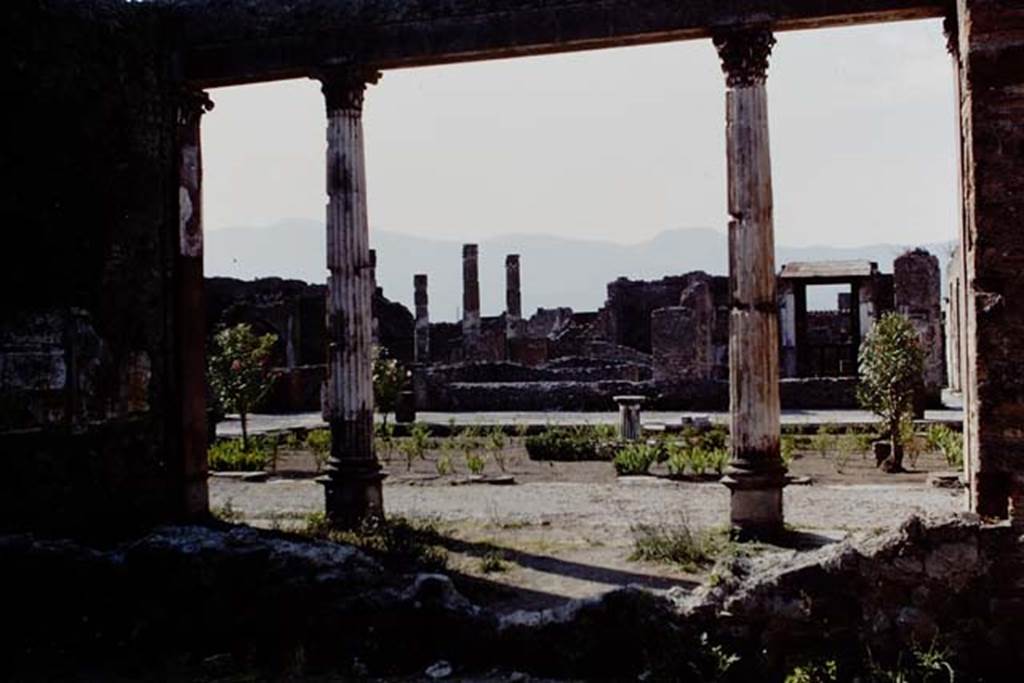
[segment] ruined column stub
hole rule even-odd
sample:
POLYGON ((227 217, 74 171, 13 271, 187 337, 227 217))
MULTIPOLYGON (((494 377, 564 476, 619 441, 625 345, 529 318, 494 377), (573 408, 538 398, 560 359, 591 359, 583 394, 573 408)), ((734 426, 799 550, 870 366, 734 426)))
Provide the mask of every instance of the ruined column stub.
POLYGON ((763 536, 778 533, 783 529, 783 488, 786 482, 786 470, 779 453, 780 426, 778 313, 774 259, 773 206, 768 129, 766 81, 768 59, 775 39, 770 31, 758 28, 722 32, 713 37, 726 78, 729 237, 731 306, 730 323, 730 401, 731 465, 723 482, 731 491, 731 524, 742 535, 763 536))
POLYGON ((428 300, 428 276, 424 274, 415 274, 414 281, 415 325, 414 330, 414 357, 417 364, 429 363, 430 359, 429 343, 430 339, 430 326, 428 300))
POLYGON ((520 281, 520 256, 516 254, 507 254, 506 259, 506 339, 512 339, 519 336, 522 326, 522 315, 520 281))
POLYGON ((373 440, 372 329, 373 265, 369 248, 362 118, 364 87, 380 78, 376 71, 348 65, 326 69, 319 74, 327 108, 327 264, 329 271, 327 298, 328 369, 323 404, 324 416, 331 428, 332 444, 326 474, 321 480, 325 487, 326 515, 332 525, 345 528, 357 527, 364 519, 383 515, 381 482, 384 476, 375 457, 373 440))
POLYGON ((621 441, 637 441, 641 435, 641 406, 647 397, 636 395, 621 395, 612 397, 619 407, 619 413, 618 436, 621 441))
POLYGON ((178 102, 179 187, 179 247, 176 262, 176 314, 179 341, 177 362, 181 389, 180 421, 181 431, 181 495, 179 506, 181 517, 186 520, 200 519, 208 514, 208 487, 205 343, 206 339, 204 294, 201 123, 202 115, 213 108, 213 103, 206 92, 189 90, 182 93, 178 102))
POLYGON ((521 302, 520 279, 520 256, 517 254, 509 254, 506 258, 506 311, 508 316, 517 319, 522 317, 521 302))
POLYGON ((474 244, 464 244, 463 249, 463 299, 462 342, 464 358, 468 360, 473 360, 478 356, 481 330, 478 261, 478 246, 474 244))

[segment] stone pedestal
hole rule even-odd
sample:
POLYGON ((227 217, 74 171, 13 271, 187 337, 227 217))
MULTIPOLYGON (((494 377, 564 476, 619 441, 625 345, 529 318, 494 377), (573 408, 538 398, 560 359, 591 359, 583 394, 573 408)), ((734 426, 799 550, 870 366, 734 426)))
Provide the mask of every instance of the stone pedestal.
POLYGON ((613 396, 613 400, 619 405, 619 416, 618 433, 620 441, 637 441, 641 435, 641 406, 647 397, 641 396, 613 396))
POLYGON ((773 210, 767 110, 766 73, 774 36, 767 30, 735 30, 716 34, 713 41, 720 55, 727 82, 726 110, 727 114, 728 194, 731 308, 730 319, 730 407, 731 465, 723 482, 731 491, 731 523, 735 531, 747 536, 767 536, 783 531, 782 489, 786 482, 786 470, 779 453, 780 428, 778 311, 774 257, 773 210))
POLYGON ((382 486, 383 475, 374 453, 374 440, 372 370, 372 298, 374 290, 373 263, 369 248, 362 115, 363 94, 367 83, 375 83, 380 74, 350 65, 320 74, 327 107, 327 265, 329 271, 327 301, 328 370, 323 402, 324 418, 329 424, 332 437, 331 452, 325 476, 320 480, 325 488, 326 515, 331 525, 340 528, 354 528, 367 519, 383 516, 382 486))

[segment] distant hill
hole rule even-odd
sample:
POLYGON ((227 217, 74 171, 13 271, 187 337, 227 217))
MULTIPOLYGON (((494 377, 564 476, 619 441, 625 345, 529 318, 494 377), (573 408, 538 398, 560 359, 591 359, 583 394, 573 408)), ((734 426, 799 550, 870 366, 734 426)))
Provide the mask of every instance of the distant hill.
MULTIPOLYGON (((572 239, 543 235, 506 235, 479 240, 482 314, 497 315, 505 308, 504 260, 507 253, 520 253, 524 313, 531 313, 538 307, 569 306, 578 311, 595 310, 604 304, 607 283, 621 276, 647 280, 701 269, 713 274, 727 274, 727 245, 725 232, 705 228, 687 228, 664 231, 649 241, 625 246, 609 242, 572 239)), ((293 220, 267 227, 218 229, 206 232, 205 259, 207 275, 250 279, 274 275, 324 283, 326 278, 324 226, 317 221, 293 220)), ((377 250, 377 279, 387 296, 412 308, 412 274, 428 273, 431 316, 434 321, 456 320, 461 311, 461 241, 423 238, 384 230, 371 231, 371 246, 377 250)), ((909 247, 923 246, 937 256, 944 267, 948 258, 949 243, 921 245, 878 244, 852 248, 823 246, 793 247, 777 245, 777 262, 849 259, 876 260, 883 271, 890 271, 893 259, 909 247)), ((808 301, 812 307, 827 307, 834 299, 834 293, 826 291, 808 301)))

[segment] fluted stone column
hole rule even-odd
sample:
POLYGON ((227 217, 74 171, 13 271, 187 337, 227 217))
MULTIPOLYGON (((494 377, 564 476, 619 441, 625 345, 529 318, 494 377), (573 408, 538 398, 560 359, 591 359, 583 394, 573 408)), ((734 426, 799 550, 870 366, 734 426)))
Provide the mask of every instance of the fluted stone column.
POLYGON ((770 30, 750 29, 722 32, 713 37, 726 75, 729 241, 731 305, 730 328, 730 409, 731 465, 723 481, 731 492, 731 524, 741 535, 762 536, 783 531, 783 488, 786 482, 786 469, 780 457, 779 332, 774 255, 773 216, 766 81, 769 54, 775 40, 770 30))
POLYGON ((430 358, 430 322, 429 317, 428 278, 427 274, 415 274, 414 281, 415 325, 414 330, 414 357, 417 364, 429 363, 430 358))
POLYGON ((511 342, 520 336, 523 328, 520 280, 520 256, 516 254, 507 254, 505 263, 506 271, 506 341, 509 343, 507 347, 507 355, 510 360, 514 360, 511 342))
POLYGON ((464 244, 463 249, 463 304, 462 337, 463 354, 465 360, 475 360, 479 354, 481 330, 479 281, 478 268, 478 247, 474 244, 464 244))
POLYGON ((323 410, 332 434, 331 454, 324 478, 327 519, 335 527, 352 528, 368 518, 383 515, 382 486, 383 475, 374 453, 373 424, 373 397, 371 362, 373 266, 369 249, 362 119, 363 98, 366 85, 378 81, 379 73, 361 68, 346 66, 319 73, 327 108, 327 265, 329 270, 327 304, 328 367, 323 410))
POLYGON ((181 95, 178 107, 179 182, 179 242, 177 259, 176 312, 178 328, 177 350, 182 402, 180 416, 181 440, 181 498, 179 502, 181 515, 185 520, 198 519, 208 514, 208 472, 207 455, 208 429, 206 409, 205 316, 203 260, 202 170, 200 121, 203 114, 214 107, 206 92, 190 92, 181 95))

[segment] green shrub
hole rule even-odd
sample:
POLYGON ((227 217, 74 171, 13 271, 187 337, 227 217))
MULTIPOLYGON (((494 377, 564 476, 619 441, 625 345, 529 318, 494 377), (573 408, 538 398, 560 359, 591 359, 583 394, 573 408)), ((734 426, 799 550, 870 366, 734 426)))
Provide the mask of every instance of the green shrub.
POLYGON ((690 447, 683 444, 675 443, 669 443, 665 449, 668 454, 666 463, 671 477, 682 477, 690 467, 690 447))
POLYGON ((455 473, 455 471, 450 454, 445 451, 435 462, 435 468, 439 476, 444 476, 455 473))
POLYGON ((613 464, 618 475, 636 475, 647 474, 651 466, 657 460, 659 448, 643 443, 631 443, 620 449, 613 460, 613 464))
POLYGON ((257 335, 249 324, 242 323, 221 330, 213 337, 207 369, 210 386, 217 401, 224 410, 239 413, 243 445, 248 450, 248 414, 266 398, 277 376, 271 368, 271 359, 274 346, 278 339, 275 334, 257 335))
POLYGON ((633 527, 634 551, 629 559, 669 563, 678 565, 686 571, 694 571, 711 564, 728 549, 730 544, 727 533, 720 530, 692 530, 685 520, 678 524, 640 525, 633 527))
POLYGON ((306 438, 306 445, 313 455, 316 471, 320 472, 326 464, 331 452, 331 433, 329 429, 316 429, 309 432, 306 438))
POLYGON ((902 458, 901 425, 912 417, 915 393, 923 387, 924 353, 917 333, 910 321, 902 314, 891 312, 884 315, 874 324, 861 346, 858 354, 859 370, 858 399, 862 406, 879 416, 883 433, 892 443, 892 454, 884 466, 887 471, 902 471, 902 458))
POLYGON ((949 467, 961 468, 963 464, 963 439, 962 434, 951 429, 945 425, 932 425, 925 436, 929 449, 941 451, 949 467))
POLYGON ((270 460, 270 454, 259 445, 252 443, 247 451, 240 439, 216 441, 208 450, 208 465, 210 470, 217 471, 252 471, 264 469, 270 460))
POLYGON ((395 427, 394 423, 383 422, 376 425, 375 431, 376 435, 375 441, 377 453, 385 462, 390 463, 392 457, 395 449, 395 427))
POLYGON ((731 459, 730 451, 727 448, 723 447, 710 450, 708 456, 709 467, 717 474, 722 475, 729 464, 731 459))
POLYGON ((795 441, 794 437, 787 435, 781 437, 780 442, 780 456, 784 464, 789 467, 795 458, 795 441))
POLYGON ((507 441, 503 430, 501 426, 495 425, 489 432, 487 438, 487 445, 492 458, 498 466, 501 472, 505 472, 507 463, 505 452, 505 448, 507 441))
POLYGON ((494 573, 502 573, 509 570, 509 566, 506 561, 504 553, 499 551, 489 551, 480 558, 479 567, 480 571, 485 574, 494 573))
POLYGON ((430 571, 438 571, 446 568, 448 557, 443 545, 445 540, 437 522, 433 520, 405 518, 398 516, 390 516, 384 519, 372 518, 367 520, 356 530, 347 531, 332 529, 322 511, 308 515, 303 533, 307 536, 355 546, 365 551, 380 561, 388 568, 404 572, 414 568, 430 571))
POLYGON ((600 456, 598 447, 601 443, 592 433, 562 428, 552 428, 538 434, 527 437, 525 445, 529 458, 536 461, 575 461, 598 460, 605 459, 600 456))
POLYGON ((472 475, 481 475, 485 467, 486 463, 485 459, 478 451, 469 451, 464 454, 467 468, 472 475))

